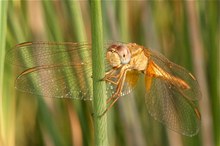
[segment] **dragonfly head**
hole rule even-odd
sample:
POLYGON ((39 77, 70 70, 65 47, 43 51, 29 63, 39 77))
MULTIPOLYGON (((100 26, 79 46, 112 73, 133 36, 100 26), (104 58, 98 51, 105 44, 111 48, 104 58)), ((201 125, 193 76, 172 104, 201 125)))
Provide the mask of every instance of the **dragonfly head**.
POLYGON ((114 44, 112 45, 108 48, 106 56, 108 61, 109 61, 110 65, 112 65, 114 67, 118 66, 122 64, 127 64, 129 63, 131 58, 131 54, 130 51, 126 45, 120 44, 118 45, 114 44))

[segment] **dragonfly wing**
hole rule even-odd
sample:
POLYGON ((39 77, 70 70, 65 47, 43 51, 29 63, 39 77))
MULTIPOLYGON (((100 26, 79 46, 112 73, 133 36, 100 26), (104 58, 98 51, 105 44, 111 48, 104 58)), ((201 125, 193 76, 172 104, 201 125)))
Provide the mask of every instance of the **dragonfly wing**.
POLYGON ((34 42, 32 43, 25 43, 19 44, 7 53, 6 60, 10 63, 15 65, 21 69, 22 71, 17 78, 15 85, 17 89, 22 91, 44 96, 53 97, 61 97, 81 99, 90 100, 92 97, 92 82, 91 75, 92 77, 91 58, 91 48, 90 44, 68 43, 69 42, 61 43, 34 42))
POLYGON ((200 122, 200 116, 195 102, 188 100, 188 98, 182 92, 179 88, 168 81, 160 78, 148 77, 146 76, 145 80, 147 89, 146 92, 145 100, 148 110, 148 111, 152 117, 156 120, 157 120, 166 126, 170 129, 180 133, 184 135, 191 136, 195 135, 198 133, 200 122))
POLYGON ((78 65, 84 62, 84 61, 91 62, 91 45, 86 43, 77 43, 65 42, 61 43, 47 42, 27 42, 16 45, 13 49, 12 49, 7 52, 6 56, 6 60, 7 62, 20 67, 23 69, 26 69, 38 66, 56 64, 68 64, 70 63, 78 65))
MULTIPOLYGON (((171 75, 176 78, 178 78, 184 81, 190 88, 186 90, 183 88, 179 88, 184 96, 190 100, 198 100, 202 97, 200 89, 197 81, 195 77, 188 71, 182 67, 170 61, 162 55, 159 53, 145 49, 149 55, 149 51, 150 53, 150 55, 149 60, 153 60, 154 63, 161 68, 167 73, 171 75)), ((173 80, 170 80, 173 84, 177 84, 174 82, 171 81, 173 80)))
MULTIPOLYGON (((42 95, 47 97, 66 98, 70 98, 87 100, 91 100, 92 98, 92 80, 91 78, 87 78, 84 76, 83 66, 65 66, 61 65, 63 66, 44 66, 33 68, 26 70, 19 75, 16 81, 15 87, 19 90, 30 93, 38 95, 42 95)), ((90 74, 90 77, 91 77, 91 72, 89 73, 87 70, 86 75, 90 74)))
MULTIPOLYGON (((138 71, 132 70, 130 71, 128 71, 126 75, 124 85, 122 90, 120 96, 124 96, 132 92, 135 87, 137 84, 139 76, 140 73, 138 71)), ((116 91, 117 85, 113 84, 109 82, 107 82, 107 93, 108 97, 111 97, 116 91)), ((114 80, 115 81, 118 79, 114 80)))
POLYGON ((146 49, 145 51, 149 58, 149 62, 154 62, 156 68, 155 69, 157 76, 152 76, 148 73, 145 78, 146 88, 146 103, 149 113, 157 120, 164 124, 169 128, 185 135, 192 136, 198 133, 201 117, 198 109, 197 100, 201 98, 201 94, 198 83, 191 73, 182 67, 175 64, 170 61, 160 54, 146 49), (183 86, 183 81, 188 86, 183 86))

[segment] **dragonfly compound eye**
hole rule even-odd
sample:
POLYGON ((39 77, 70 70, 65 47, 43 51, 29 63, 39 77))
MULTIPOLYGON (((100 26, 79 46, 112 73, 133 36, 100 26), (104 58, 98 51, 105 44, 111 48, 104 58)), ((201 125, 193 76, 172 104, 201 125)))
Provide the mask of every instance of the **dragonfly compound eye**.
POLYGON ((122 64, 128 64, 130 62, 131 56, 130 50, 129 50, 127 46, 123 45, 120 45, 116 48, 116 52, 119 54, 120 58, 122 64))

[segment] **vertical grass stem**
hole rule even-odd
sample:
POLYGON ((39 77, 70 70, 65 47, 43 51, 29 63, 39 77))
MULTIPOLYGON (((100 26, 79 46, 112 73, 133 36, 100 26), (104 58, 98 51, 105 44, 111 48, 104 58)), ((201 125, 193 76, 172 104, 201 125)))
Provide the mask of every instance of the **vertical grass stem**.
MULTIPOLYGON (((92 1, 90 1, 91 6, 91 10, 92 30, 92 58, 93 66, 92 64, 93 70, 93 94, 94 100, 93 102, 95 115, 99 115, 105 110, 106 106, 106 89, 105 82, 101 81, 100 80, 104 77, 105 73, 104 62, 103 35, 102 24, 101 3, 101 1, 96 0, 92 1)), ((95 136, 95 145, 98 146, 107 146, 107 122, 106 113, 104 116, 100 117, 94 116, 95 136)))
POLYGON ((0 145, 3 145, 4 136, 3 121, 3 105, 3 81, 4 65, 4 60, 6 39, 6 26, 7 20, 6 22, 7 14, 7 8, 8 2, 6 1, 1 1, 0 4, 0 21, 1 19, 0 28, 0 59, 0 145))

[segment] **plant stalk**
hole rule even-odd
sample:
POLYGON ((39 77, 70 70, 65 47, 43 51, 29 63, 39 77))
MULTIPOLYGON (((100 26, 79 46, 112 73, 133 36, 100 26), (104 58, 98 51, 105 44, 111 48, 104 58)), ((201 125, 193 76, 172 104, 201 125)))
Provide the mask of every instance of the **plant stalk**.
POLYGON ((4 63, 5 53, 6 39, 7 21, 7 12, 8 2, 6 1, 1 1, 0 4, 0 21, 1 19, 0 28, 0 60, 0 145, 3 145, 4 135, 4 129, 3 112, 3 87, 4 63))
POLYGON ((107 146, 107 119, 106 114, 101 117, 97 116, 102 114, 102 113, 106 108, 106 89, 105 82, 101 81, 105 74, 104 61, 103 37, 102 21, 101 6, 101 1, 96 0, 94 1, 90 0, 91 8, 91 18, 92 24, 91 22, 92 30, 92 57, 93 77, 93 103, 95 115, 94 117, 95 135, 95 145, 98 146, 107 146))

